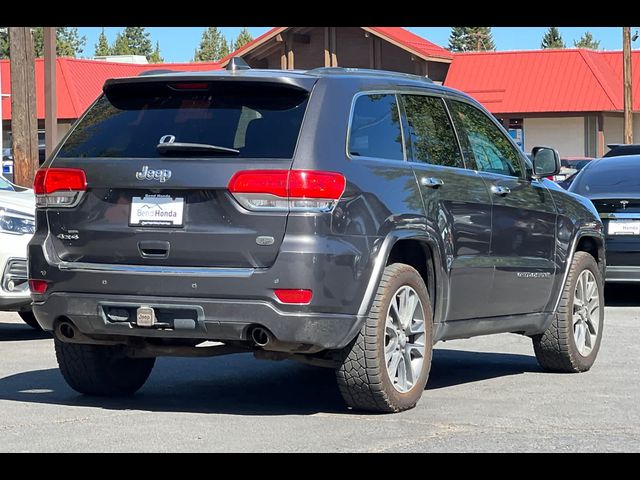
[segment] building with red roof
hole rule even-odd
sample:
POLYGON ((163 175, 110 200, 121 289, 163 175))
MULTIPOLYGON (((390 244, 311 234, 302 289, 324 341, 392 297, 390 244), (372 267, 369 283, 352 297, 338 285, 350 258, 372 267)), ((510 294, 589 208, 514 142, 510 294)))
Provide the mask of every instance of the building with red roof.
MULTIPOLYGON (((598 51, 582 49, 547 49, 545 50, 456 53, 446 78, 445 85, 464 91, 475 98, 495 115, 503 120, 505 127, 521 130, 524 136, 524 150, 529 151, 533 146, 544 144, 556 147, 562 156, 601 156, 606 150, 606 144, 622 143, 623 125, 622 51, 598 51)), ((640 111, 640 71, 637 67, 633 72, 634 98, 633 111, 640 111)), ((640 117, 634 113, 634 137, 640 139, 640 117)), ((633 61, 637 66, 640 59, 640 51, 634 51, 633 61)))

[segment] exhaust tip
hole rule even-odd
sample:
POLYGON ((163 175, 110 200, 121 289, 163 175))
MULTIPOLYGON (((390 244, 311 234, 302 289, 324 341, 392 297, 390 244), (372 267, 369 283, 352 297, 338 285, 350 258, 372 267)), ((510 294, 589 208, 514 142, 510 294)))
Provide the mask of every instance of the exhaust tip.
POLYGON ((58 329, 58 333, 62 340, 67 339, 73 339, 75 336, 75 327, 69 322, 63 322, 59 324, 58 329))
POLYGON ((259 347, 264 347, 269 344, 271 338, 271 334, 265 329, 261 327, 256 327, 251 330, 251 338, 255 345, 259 347))

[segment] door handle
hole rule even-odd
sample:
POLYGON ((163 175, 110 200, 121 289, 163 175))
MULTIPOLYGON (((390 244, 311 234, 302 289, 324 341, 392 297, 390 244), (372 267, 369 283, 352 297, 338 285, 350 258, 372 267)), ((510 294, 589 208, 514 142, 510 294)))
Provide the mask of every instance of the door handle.
POLYGON ((442 179, 435 177, 422 177, 420 181, 422 186, 428 187, 431 188, 438 188, 444 185, 444 181, 442 179))
POLYGON ((504 196, 510 193, 511 193, 511 191, 509 187, 497 185, 493 185, 491 188, 492 192, 496 195, 500 196, 504 196))

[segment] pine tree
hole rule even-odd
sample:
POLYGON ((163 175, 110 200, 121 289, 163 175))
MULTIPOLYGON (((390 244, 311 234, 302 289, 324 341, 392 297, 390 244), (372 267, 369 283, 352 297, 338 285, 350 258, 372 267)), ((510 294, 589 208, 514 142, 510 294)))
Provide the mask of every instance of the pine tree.
POLYGON ((239 34, 238 35, 234 43, 233 48, 234 51, 240 48, 253 40, 253 38, 246 27, 243 27, 239 34))
MULTIPOLYGON (((76 57, 82 53, 86 42, 86 36, 79 37, 77 27, 56 27, 56 54, 61 57, 76 57)), ((32 29, 32 35, 35 57, 44 57, 44 32, 43 27, 36 27, 32 29)))
POLYGON ((125 27, 122 32, 118 33, 115 41, 111 49, 111 54, 116 55, 141 55, 149 59, 153 52, 152 43, 150 39, 150 33, 143 27, 125 27))
POLYGON ((9 46, 8 27, 0 27, 0 59, 9 58, 9 46))
POLYGON ((156 45, 154 50, 151 54, 148 59, 150 63, 162 63, 165 61, 164 60, 160 53, 160 48, 159 43, 157 40, 156 45))
POLYGON ((203 33, 199 47, 195 50, 194 61, 216 61, 228 55, 231 47, 223 35, 217 27, 208 27, 203 33))
POLYGON ((541 43, 541 49, 556 48, 566 48, 566 46, 559 31, 557 27, 549 27, 549 28, 543 37, 541 43))
POLYGON ((448 46, 449 50, 456 52, 467 51, 467 46, 466 42, 467 40, 467 32, 469 27, 452 27, 448 46))
POLYGON ((115 40, 110 50, 111 55, 131 55, 132 53, 129 47, 126 37, 120 32, 117 35, 115 40))
POLYGON ((589 49, 598 50, 600 45, 600 41, 595 40, 590 32, 586 31, 579 40, 573 42, 576 48, 584 48, 589 49))
POLYGON ((95 45, 95 51, 94 56, 108 56, 111 52, 105 32, 103 27, 101 32, 95 45))
POLYGON ((478 51, 495 50, 495 44, 492 36, 491 27, 453 27, 449 39, 449 49, 456 52, 465 51, 478 51))

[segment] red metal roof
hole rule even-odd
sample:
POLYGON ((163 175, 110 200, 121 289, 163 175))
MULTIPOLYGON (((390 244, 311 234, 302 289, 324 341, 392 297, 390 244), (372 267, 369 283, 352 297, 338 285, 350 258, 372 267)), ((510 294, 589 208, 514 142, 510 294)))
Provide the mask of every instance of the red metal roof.
MULTIPOLYGON (((582 49, 545 49, 547 50, 523 51, 456 53, 445 80, 445 85, 464 91, 482 103, 493 113, 579 112, 600 111, 619 111, 623 109, 622 86, 622 55, 620 51, 604 52, 582 49)), ((634 71, 634 110, 640 109, 640 72, 637 67, 634 71)), ((634 51, 633 62, 640 62, 640 51, 634 51)))
MULTIPOLYGON (((144 71, 159 69, 167 69, 181 71, 200 71, 220 69, 219 63, 213 62, 140 64, 120 63, 69 58, 58 58, 56 67, 57 77, 57 96, 58 118, 63 119, 75 119, 79 117, 101 92, 105 80, 119 77, 136 76, 144 71)), ((37 113, 39 119, 44 118, 44 59, 35 59, 37 113)), ((10 94, 10 69, 9 60, 1 60, 2 84, 1 93, 10 94)), ((2 97, 2 116, 5 121, 11 118, 11 102, 10 97, 2 97)))
MULTIPOLYGON (((416 54, 421 57, 441 58, 450 60, 454 57, 449 51, 401 27, 360 27, 388 41, 398 44, 403 48, 416 54)), ((275 27, 223 58, 219 64, 224 64, 231 58, 235 56, 240 56, 286 30, 291 27, 275 27)))

